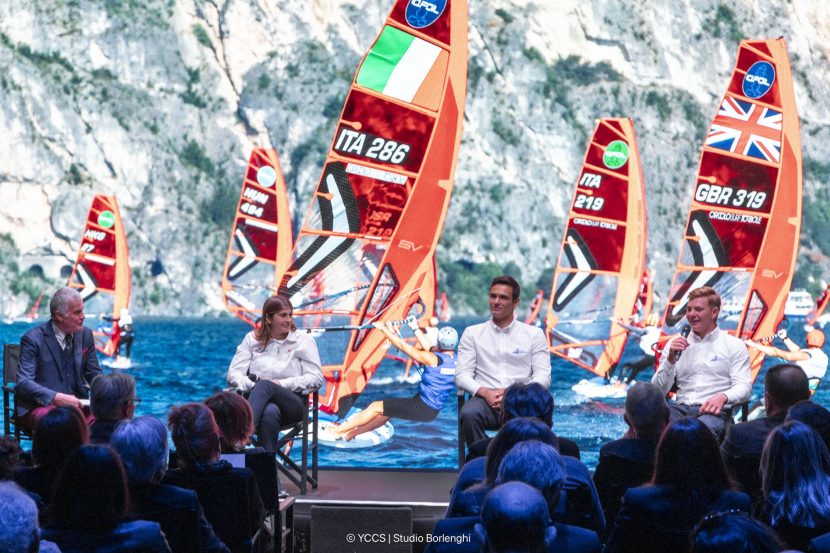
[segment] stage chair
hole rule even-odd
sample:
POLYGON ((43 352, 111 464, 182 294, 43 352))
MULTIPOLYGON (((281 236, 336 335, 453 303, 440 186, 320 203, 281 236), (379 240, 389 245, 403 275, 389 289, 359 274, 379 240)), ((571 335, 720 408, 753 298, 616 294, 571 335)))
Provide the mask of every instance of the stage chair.
POLYGON ((458 450, 458 470, 461 470, 465 462, 466 454, 466 450, 460 423, 460 417, 461 411, 466 401, 467 394, 465 390, 458 388, 457 393, 458 402, 457 409, 457 428, 458 450))
POLYGON ((302 421, 283 426, 277 445, 277 456, 279 460, 277 467, 285 476, 299 488, 301 495, 306 495, 308 483, 316 490, 318 483, 318 457, 319 389, 308 389, 301 392, 306 405, 311 401, 311 415, 308 409, 304 409, 302 421), (300 465, 290 458, 290 446, 298 436, 301 441, 302 451, 300 465), (309 421, 313 427, 309 432, 309 421), (309 453, 311 458, 309 468, 309 453))
POLYGON ((21 435, 28 439, 32 438, 15 423, 15 409, 13 397, 15 392, 16 379, 20 355, 20 348, 19 344, 4 344, 3 359, 3 397, 4 419, 4 435, 9 436, 13 433, 18 442, 21 440, 21 435))

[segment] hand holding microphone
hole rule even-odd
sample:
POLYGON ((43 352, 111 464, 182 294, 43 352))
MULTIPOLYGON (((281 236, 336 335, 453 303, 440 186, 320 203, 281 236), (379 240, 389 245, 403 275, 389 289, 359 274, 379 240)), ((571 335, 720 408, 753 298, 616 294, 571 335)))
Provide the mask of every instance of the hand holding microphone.
POLYGON ((681 328, 681 339, 676 338, 672 340, 669 356, 669 361, 673 364, 679 360, 682 354, 682 351, 688 347, 688 343, 686 339, 689 335, 691 331, 691 326, 688 323, 681 328))

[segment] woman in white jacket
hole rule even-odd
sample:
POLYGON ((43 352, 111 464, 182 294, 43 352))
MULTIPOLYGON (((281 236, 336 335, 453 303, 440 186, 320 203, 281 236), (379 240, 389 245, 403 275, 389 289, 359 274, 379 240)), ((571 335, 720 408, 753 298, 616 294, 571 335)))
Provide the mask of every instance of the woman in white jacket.
POLYGON ((266 300, 263 306, 260 326, 247 334, 237 349, 228 370, 227 383, 246 393, 250 392, 248 399, 251 405, 259 445, 269 452, 276 451, 277 436, 281 427, 302 419, 304 409, 308 409, 300 392, 310 389, 323 387, 324 381, 319 354, 314 339, 307 333, 297 333, 293 318, 293 308, 287 297, 275 296, 266 300))

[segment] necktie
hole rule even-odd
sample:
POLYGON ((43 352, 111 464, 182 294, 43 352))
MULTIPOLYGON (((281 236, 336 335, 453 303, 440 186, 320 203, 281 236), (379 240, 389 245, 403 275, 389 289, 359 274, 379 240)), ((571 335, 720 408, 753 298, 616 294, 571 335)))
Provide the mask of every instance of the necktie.
POLYGON ((73 342, 73 335, 71 334, 66 334, 64 344, 64 352, 68 352, 72 350, 73 342))

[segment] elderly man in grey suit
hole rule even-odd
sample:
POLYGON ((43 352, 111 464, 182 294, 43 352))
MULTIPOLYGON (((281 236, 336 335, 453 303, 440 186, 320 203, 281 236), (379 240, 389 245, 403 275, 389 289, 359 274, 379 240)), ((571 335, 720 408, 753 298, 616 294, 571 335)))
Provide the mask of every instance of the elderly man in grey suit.
POLYGON ((81 400, 88 397, 87 386, 101 371, 98 361, 92 331, 84 326, 84 305, 80 294, 72 288, 63 287, 54 294, 50 303, 51 320, 26 332, 21 340, 21 349, 16 388, 16 422, 23 429, 31 433, 38 419, 55 406, 71 405, 84 409, 81 400))

